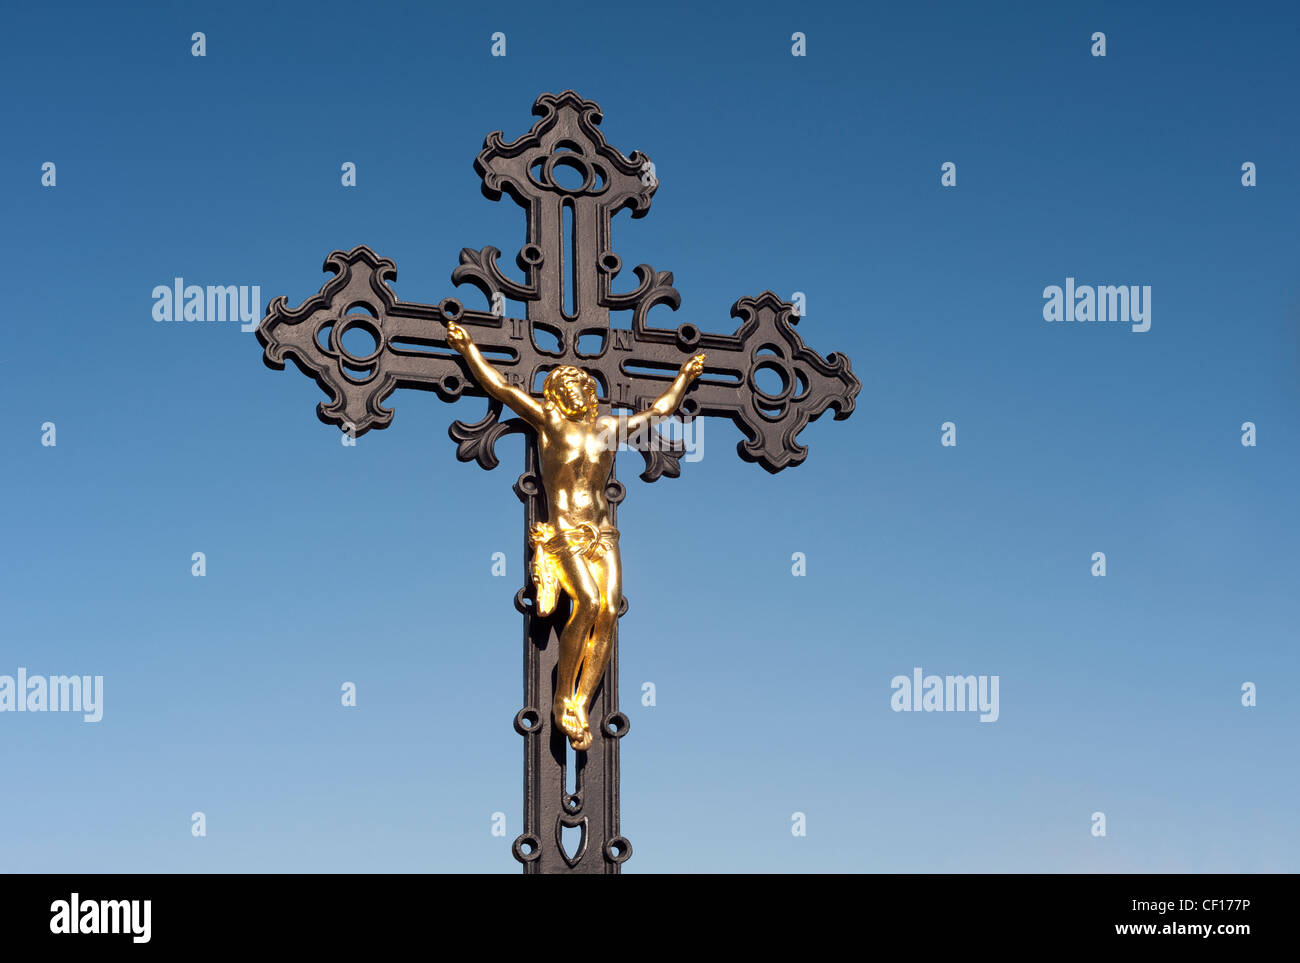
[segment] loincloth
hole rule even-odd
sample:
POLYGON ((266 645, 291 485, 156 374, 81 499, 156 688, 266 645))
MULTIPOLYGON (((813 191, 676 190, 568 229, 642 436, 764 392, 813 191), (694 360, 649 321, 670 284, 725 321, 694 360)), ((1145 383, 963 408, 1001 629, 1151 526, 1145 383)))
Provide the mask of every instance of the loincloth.
POLYGON ((536 607, 540 615, 549 615, 554 610, 560 587, 560 559, 577 555, 594 561, 602 558, 617 545, 619 534, 616 529, 597 528, 588 523, 557 531, 551 523, 537 523, 530 532, 530 543, 534 550, 533 573, 536 590, 536 607))

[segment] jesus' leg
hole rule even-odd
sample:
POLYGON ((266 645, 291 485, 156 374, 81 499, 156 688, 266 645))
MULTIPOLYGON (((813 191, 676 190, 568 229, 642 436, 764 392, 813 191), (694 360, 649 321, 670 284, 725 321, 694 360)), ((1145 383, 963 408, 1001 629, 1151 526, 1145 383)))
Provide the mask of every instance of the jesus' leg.
POLYGON ((590 562, 577 553, 560 559, 561 583, 572 601, 572 613, 560 636, 556 687, 553 714, 556 723, 569 738, 573 748, 580 750, 588 748, 592 740, 585 709, 579 690, 578 674, 582 671, 586 646, 601 607, 600 587, 593 574, 590 562))
POLYGON ((599 560, 591 563, 592 573, 599 587, 601 597, 599 610, 585 649, 578 686, 579 702, 585 708, 592 705, 595 691, 605 674, 612 650, 613 638, 622 601, 621 586, 621 562, 616 541, 599 560))

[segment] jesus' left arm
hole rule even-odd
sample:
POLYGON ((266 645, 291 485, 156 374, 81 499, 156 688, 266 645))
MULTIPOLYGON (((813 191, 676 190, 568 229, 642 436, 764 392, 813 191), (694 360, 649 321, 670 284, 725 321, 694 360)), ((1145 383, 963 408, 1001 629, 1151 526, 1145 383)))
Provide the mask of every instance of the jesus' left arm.
POLYGON ((671 416, 677 411, 688 388, 703 372, 705 355, 701 352, 682 364, 676 377, 667 390, 647 409, 627 417, 627 430, 633 433, 648 423, 671 416))

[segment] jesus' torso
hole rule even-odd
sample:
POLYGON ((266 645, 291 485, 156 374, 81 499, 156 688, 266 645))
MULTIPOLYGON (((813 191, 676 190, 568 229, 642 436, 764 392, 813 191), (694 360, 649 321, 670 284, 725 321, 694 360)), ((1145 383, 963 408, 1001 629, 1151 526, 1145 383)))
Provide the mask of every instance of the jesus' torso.
POLYGON ((561 530, 587 524, 599 529, 612 529, 605 492, 616 448, 609 440, 614 437, 609 418, 602 417, 589 422, 572 420, 548 407, 546 420, 539 434, 539 443, 543 486, 550 511, 550 522, 561 530))

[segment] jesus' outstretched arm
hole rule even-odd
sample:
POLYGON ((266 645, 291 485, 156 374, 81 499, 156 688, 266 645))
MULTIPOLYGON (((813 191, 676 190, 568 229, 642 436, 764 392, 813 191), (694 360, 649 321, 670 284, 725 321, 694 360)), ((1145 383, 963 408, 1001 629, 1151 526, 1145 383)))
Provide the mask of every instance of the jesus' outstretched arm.
POLYGON ((543 407, 526 392, 510 385, 499 371, 487 362, 465 328, 448 320, 447 325, 447 344, 463 356, 476 382, 489 396, 502 402, 536 429, 544 422, 543 407))
POLYGON ((627 429, 630 433, 655 420, 669 417, 677 411, 688 388, 700 375, 703 371, 705 356, 702 352, 683 363, 676 377, 667 390, 647 409, 627 417, 627 429))

